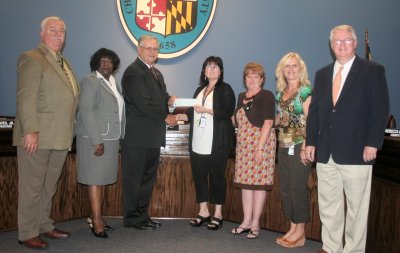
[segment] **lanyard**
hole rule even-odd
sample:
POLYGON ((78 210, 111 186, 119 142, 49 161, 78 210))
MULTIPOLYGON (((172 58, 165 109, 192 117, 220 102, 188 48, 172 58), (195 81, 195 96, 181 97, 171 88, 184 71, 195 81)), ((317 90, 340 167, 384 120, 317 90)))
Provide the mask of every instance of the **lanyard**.
POLYGON ((204 106, 205 102, 206 99, 209 94, 214 90, 215 86, 209 91, 206 95, 207 87, 204 89, 202 101, 202 106, 204 106))

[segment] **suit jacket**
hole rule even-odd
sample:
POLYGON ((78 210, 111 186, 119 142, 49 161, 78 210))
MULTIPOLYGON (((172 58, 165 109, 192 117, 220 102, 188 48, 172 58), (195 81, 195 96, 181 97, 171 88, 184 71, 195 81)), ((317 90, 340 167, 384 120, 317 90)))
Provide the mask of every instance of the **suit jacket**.
POLYGON ((159 148, 165 145, 166 124, 165 119, 168 113, 168 107, 167 102, 169 97, 167 92, 165 83, 161 72, 156 69, 157 79, 152 73, 145 63, 141 61, 138 57, 125 71, 122 78, 122 87, 126 110, 126 130, 124 139, 121 144, 137 148, 159 148))
POLYGON ((308 115, 306 131, 307 130, 306 145, 316 146, 317 161, 323 163, 327 163, 331 154, 334 161, 339 164, 358 165, 372 164, 375 162, 365 163, 363 160, 363 151, 365 146, 381 148, 383 142, 384 132, 389 112, 389 99, 384 67, 378 64, 362 59, 356 56, 347 77, 335 107, 333 106, 332 97, 332 80, 334 64, 333 63, 317 71, 315 78, 315 86, 312 93, 312 97, 308 115))
MULTIPOLYGON (((118 140, 124 136, 125 128, 125 111, 122 112, 122 118, 120 121, 118 101, 114 93, 106 82, 102 79, 97 77, 96 74, 91 74, 83 78, 80 84, 81 91, 79 101, 79 107, 77 121, 75 128, 75 133, 89 138, 93 145, 103 143, 103 140, 118 140)), ((120 84, 116 82, 118 92, 122 95, 122 89, 120 84)))
MULTIPOLYGON (((234 131, 231 119, 235 106, 235 95, 230 85, 226 83, 222 82, 216 84, 214 91, 213 100, 213 109, 214 113, 213 118, 213 135, 212 152, 224 151, 228 151, 233 147, 234 131)), ((193 120, 193 107, 188 110, 189 121, 190 123, 189 142, 189 150, 192 151, 193 120)), ((196 98, 200 92, 204 89, 205 86, 201 86, 196 89, 193 98, 196 98)))
MULTIPOLYGON (((40 44, 37 48, 24 53, 19 57, 17 65, 17 110, 13 135, 13 145, 20 146, 24 145, 24 136, 28 133, 35 132, 39 133, 38 149, 49 149, 64 150, 69 148, 72 143, 76 110, 78 103, 78 97, 74 95, 73 90, 68 80, 63 71, 50 51, 44 44, 40 44)), ((68 64, 71 70, 73 69, 66 58, 63 64, 68 64)), ((76 80, 74 72, 70 78, 76 80)))

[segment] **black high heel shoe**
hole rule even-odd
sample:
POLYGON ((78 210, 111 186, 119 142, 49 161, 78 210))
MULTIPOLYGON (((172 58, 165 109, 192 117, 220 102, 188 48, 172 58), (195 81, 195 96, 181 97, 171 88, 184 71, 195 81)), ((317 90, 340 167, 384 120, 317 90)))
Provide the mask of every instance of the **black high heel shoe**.
POLYGON ((244 228, 239 226, 239 227, 234 228, 231 232, 231 234, 235 235, 239 235, 243 233, 247 233, 252 229, 248 228, 244 228))
POLYGON ((212 217, 210 223, 208 223, 207 228, 210 230, 217 230, 221 228, 222 228, 223 224, 223 222, 222 218, 220 219, 216 217, 212 217))
POLYGON ((211 217, 212 216, 204 217, 199 215, 198 214, 196 218, 189 221, 190 225, 195 227, 199 227, 204 225, 202 224, 207 225, 203 223, 208 222, 209 222, 211 217))
POLYGON ((94 235, 94 236, 102 238, 107 238, 108 236, 108 234, 104 231, 106 230, 104 227, 104 230, 100 232, 96 232, 93 224, 93 220, 91 218, 87 218, 87 222, 91 230, 94 235))
POLYGON ((91 230, 94 235, 94 236, 102 238, 107 238, 108 236, 106 232, 105 231, 97 232, 95 231, 94 227, 91 227, 91 230))
MULTIPOLYGON (((115 229, 107 224, 106 222, 105 225, 104 230, 107 231, 114 231, 115 229)), ((92 219, 89 217, 88 217, 86 222, 87 222, 90 228, 93 228, 92 219)))

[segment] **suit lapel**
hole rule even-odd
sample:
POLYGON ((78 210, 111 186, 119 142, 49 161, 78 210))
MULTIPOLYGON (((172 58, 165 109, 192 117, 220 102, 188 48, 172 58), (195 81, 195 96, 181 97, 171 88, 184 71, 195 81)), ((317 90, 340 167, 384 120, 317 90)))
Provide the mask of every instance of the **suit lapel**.
POLYGON ((97 77, 95 74, 93 74, 100 82, 103 87, 111 94, 115 97, 116 97, 116 96, 107 82, 102 78, 97 77))
POLYGON ((321 85, 321 91, 320 93, 322 97, 320 98, 324 101, 327 100, 331 101, 331 104, 333 108, 332 93, 332 80, 334 64, 331 64, 328 68, 326 72, 322 77, 321 83, 327 85, 321 85), (326 91, 322 89, 327 89, 327 91, 326 91))
MULTIPOLYGON (((157 87, 158 87, 163 90, 163 86, 160 80, 157 80, 156 78, 153 74, 150 69, 141 59, 137 58, 136 61, 138 61, 139 64, 146 73, 146 75, 151 76, 151 78, 156 85, 157 83, 157 87)), ((160 72, 155 68, 154 68, 156 72, 160 72)))
MULTIPOLYGON (((49 49, 42 45, 38 46, 40 47, 44 55, 44 56, 51 66, 59 76, 64 82, 64 86, 65 84, 71 92, 73 94, 74 94, 73 90, 69 81, 61 67, 55 58, 49 50, 49 49)), ((65 63, 66 65, 67 63, 69 67, 69 64, 66 60, 65 63)), ((70 78, 74 78, 76 77, 72 77, 70 78)))
POLYGON ((338 100, 336 104, 339 104, 348 93, 355 81, 358 75, 360 70, 359 66, 359 60, 357 56, 356 56, 355 60, 354 60, 346 79, 343 85, 342 90, 339 96, 338 100))

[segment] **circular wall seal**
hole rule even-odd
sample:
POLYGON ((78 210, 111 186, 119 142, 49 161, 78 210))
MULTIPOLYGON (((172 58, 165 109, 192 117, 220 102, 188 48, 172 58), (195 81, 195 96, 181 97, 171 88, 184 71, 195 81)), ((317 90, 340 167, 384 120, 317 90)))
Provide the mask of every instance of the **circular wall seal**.
POLYGON ((134 44, 137 46, 138 40, 142 35, 149 34, 156 36, 160 43, 159 58, 175 58, 188 52, 200 42, 209 28, 213 18, 218 0, 117 0, 117 5, 120 19, 125 31, 134 44))

